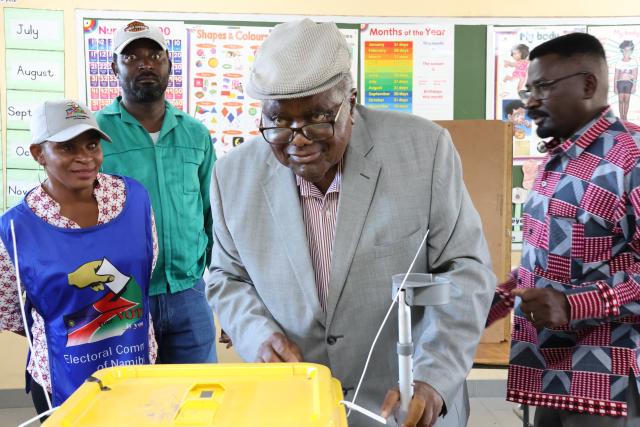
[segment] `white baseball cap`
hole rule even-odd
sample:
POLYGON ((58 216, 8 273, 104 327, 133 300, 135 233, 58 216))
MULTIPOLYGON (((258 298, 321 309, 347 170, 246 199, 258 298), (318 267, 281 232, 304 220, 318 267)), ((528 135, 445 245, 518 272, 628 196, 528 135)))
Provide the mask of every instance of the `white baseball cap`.
POLYGON ((72 100, 55 100, 53 101, 46 101, 35 108, 30 125, 32 140, 32 144, 39 144, 46 141, 57 142, 65 142, 89 130, 93 130, 97 131, 102 139, 111 142, 110 137, 99 129, 97 122, 89 109, 84 105, 72 100))
POLYGON ((163 50, 167 50, 167 44, 164 36, 158 27, 144 23, 135 19, 119 29, 114 33, 113 39, 114 53, 119 54, 124 50, 127 45, 136 40, 143 39, 149 39, 157 43, 163 50))

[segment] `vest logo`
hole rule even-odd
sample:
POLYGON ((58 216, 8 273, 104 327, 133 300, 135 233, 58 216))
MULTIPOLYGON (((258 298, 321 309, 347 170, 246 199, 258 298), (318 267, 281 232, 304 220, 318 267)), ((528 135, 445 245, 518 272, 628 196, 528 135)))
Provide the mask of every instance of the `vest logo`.
POLYGON ((105 339, 122 335, 131 329, 135 329, 144 326, 145 313, 143 303, 143 292, 133 276, 128 276, 122 273, 107 259, 86 262, 68 275, 69 285, 77 288, 83 292, 90 290, 100 294, 98 299, 74 312, 64 315, 63 319, 67 332, 67 347, 97 342, 105 339))
POLYGON ((132 21, 124 28, 123 32, 128 32, 135 33, 149 30, 148 26, 142 22, 138 21, 132 21))
POLYGON ((84 120, 89 119, 89 116, 85 110, 78 104, 74 102, 68 102, 65 109, 66 115, 65 119, 67 120, 71 119, 72 120, 84 120))

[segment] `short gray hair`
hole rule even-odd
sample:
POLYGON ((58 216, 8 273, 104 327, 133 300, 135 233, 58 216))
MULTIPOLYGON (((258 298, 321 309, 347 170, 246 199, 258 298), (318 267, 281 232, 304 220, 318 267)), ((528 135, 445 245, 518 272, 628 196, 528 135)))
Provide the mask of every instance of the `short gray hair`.
POLYGON ((355 88, 353 78, 351 73, 347 73, 334 87, 334 91, 339 94, 343 97, 347 97, 351 94, 351 90, 355 88))

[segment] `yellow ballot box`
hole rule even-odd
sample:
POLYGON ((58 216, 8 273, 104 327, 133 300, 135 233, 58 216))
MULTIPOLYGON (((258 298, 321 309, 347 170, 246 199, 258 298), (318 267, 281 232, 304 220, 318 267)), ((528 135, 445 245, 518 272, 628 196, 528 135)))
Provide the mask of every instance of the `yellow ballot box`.
POLYGON ((340 382, 332 377, 329 369, 321 365, 305 363, 282 364, 211 364, 122 366, 99 370, 86 382, 44 423, 45 427, 89 426, 93 427, 134 425, 138 427, 182 426, 187 427, 223 426, 228 427, 258 426, 267 427, 347 427, 345 407, 340 403, 343 397, 340 382))

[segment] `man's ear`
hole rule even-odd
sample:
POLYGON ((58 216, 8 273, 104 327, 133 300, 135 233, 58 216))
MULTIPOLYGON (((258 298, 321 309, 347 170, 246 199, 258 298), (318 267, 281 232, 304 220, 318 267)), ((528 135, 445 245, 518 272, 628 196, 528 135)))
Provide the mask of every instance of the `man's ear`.
POLYGON ((597 77, 593 74, 590 73, 585 76, 583 90, 584 90, 583 99, 589 99, 593 98, 597 90, 599 82, 597 77))
POLYGON ((356 105, 357 97, 358 92, 356 88, 353 88, 349 96, 350 110, 350 114, 353 114, 354 109, 356 105))
POLYGON ((42 166, 45 166, 45 160, 43 152, 43 148, 42 144, 31 144, 29 148, 32 156, 35 161, 42 166))
POLYGON ((172 62, 169 56, 169 53, 167 49, 166 53, 169 65, 169 73, 168 73, 170 76, 172 69, 172 62))
POLYGON ((117 65, 115 61, 112 61, 111 63, 111 67, 112 71, 115 76, 118 76, 119 69, 118 71, 117 65))

